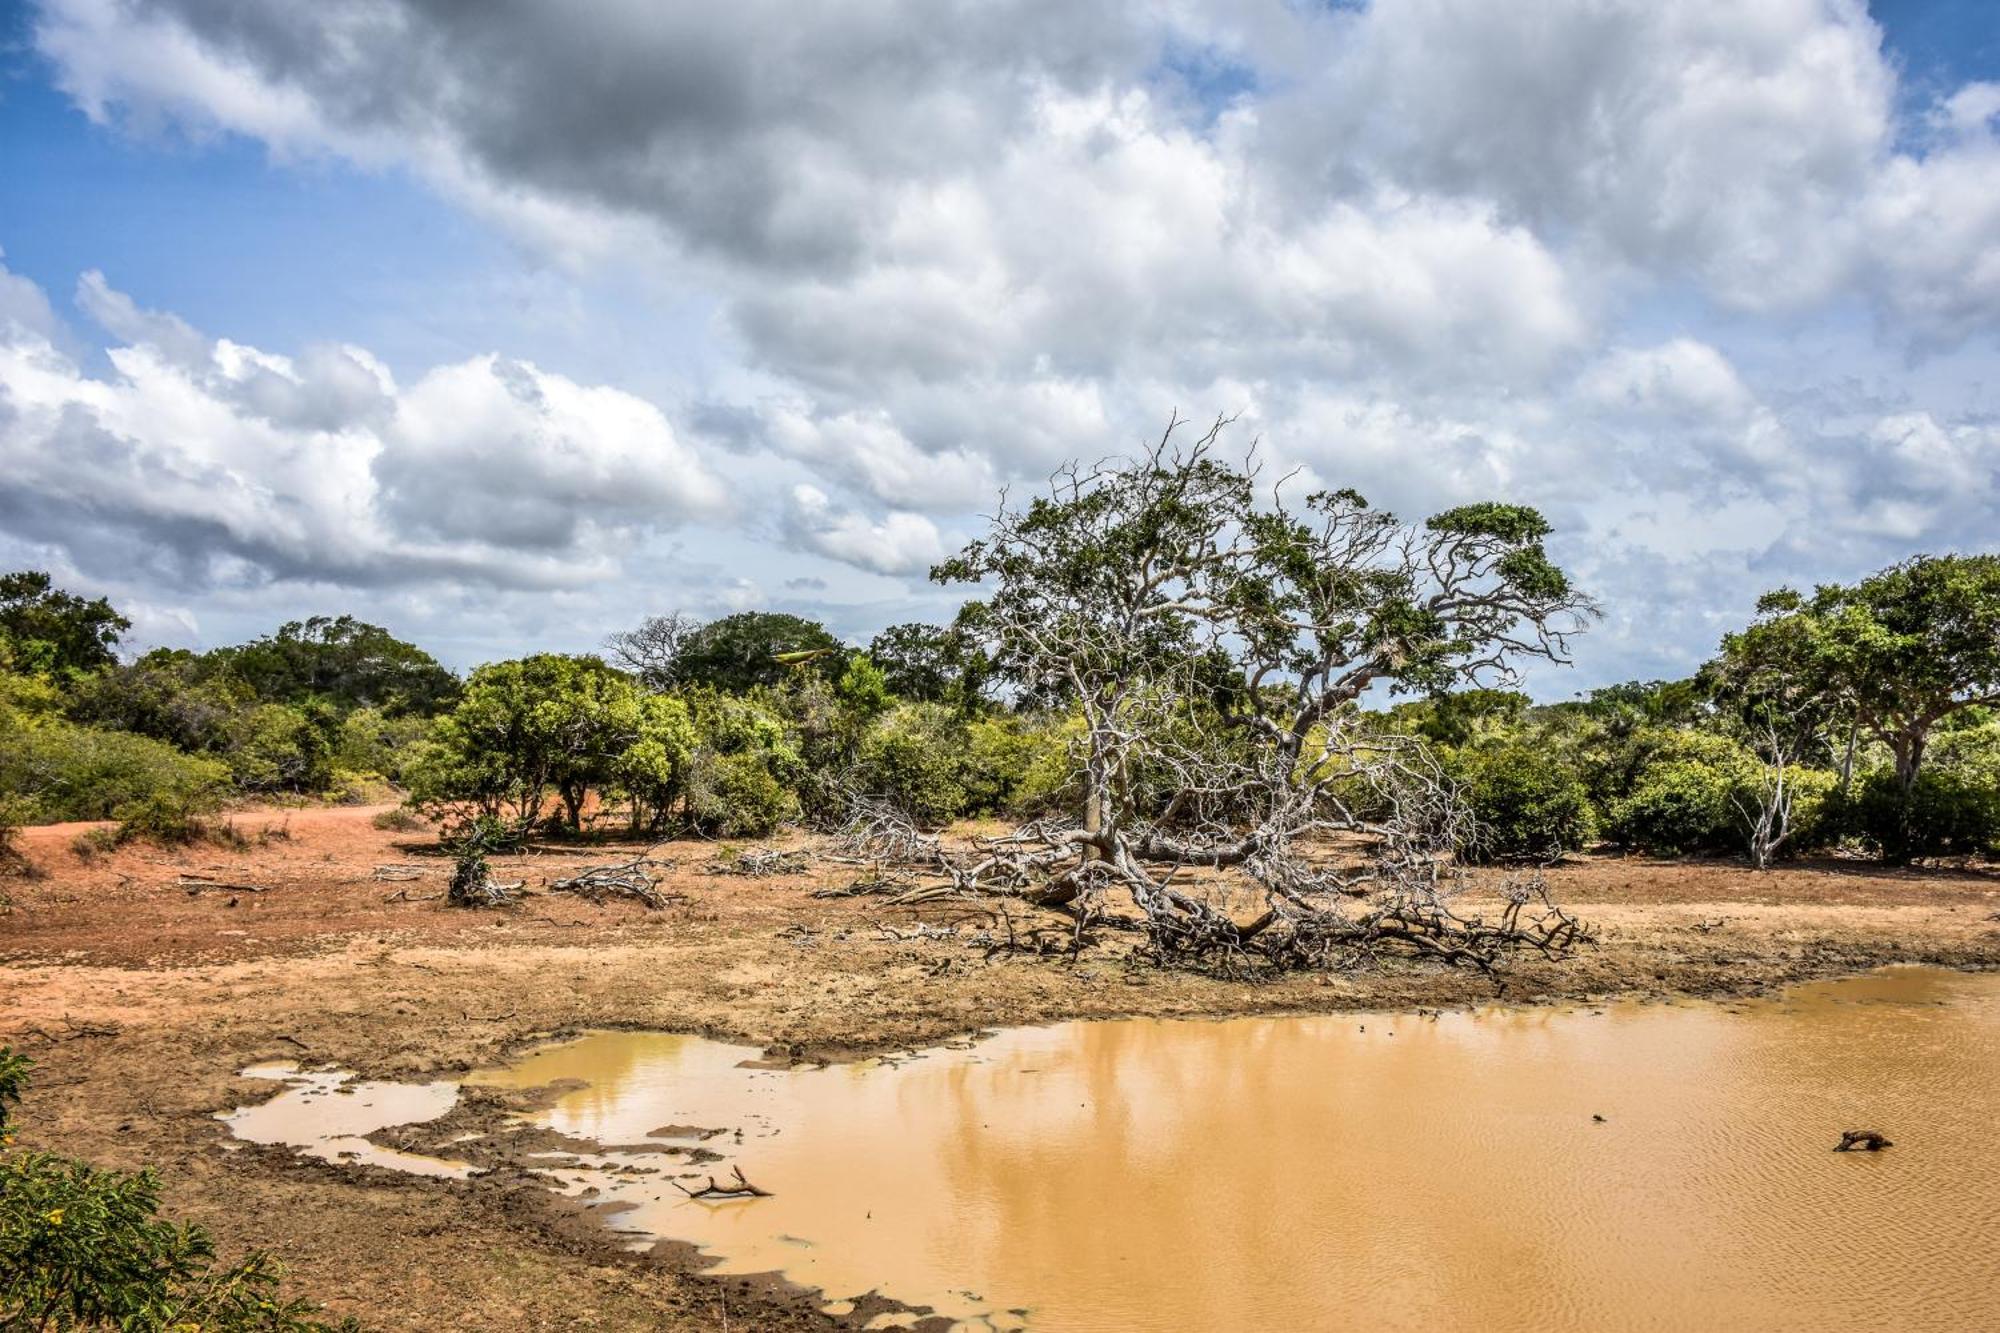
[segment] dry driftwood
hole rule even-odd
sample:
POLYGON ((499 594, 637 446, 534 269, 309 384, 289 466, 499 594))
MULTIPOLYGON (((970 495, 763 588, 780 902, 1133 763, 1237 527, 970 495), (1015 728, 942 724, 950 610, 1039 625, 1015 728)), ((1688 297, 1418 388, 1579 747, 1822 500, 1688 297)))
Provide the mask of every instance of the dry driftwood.
POLYGON ((261 893, 268 891, 265 886, 243 882, 224 881, 201 875, 184 875, 178 879, 178 885, 192 895, 205 891, 261 893))
POLYGON ((706 873, 713 875, 741 875, 749 877, 763 877, 776 874, 797 874, 809 868, 812 859, 805 851, 782 851, 767 846, 742 849, 730 849, 717 853, 704 866, 706 873))
POLYGON ((549 892, 573 894, 600 906, 610 897, 629 897, 654 910, 662 909, 674 901, 684 901, 687 896, 658 889, 658 879, 647 867, 663 863, 651 859, 650 854, 642 854, 632 860, 586 868, 575 875, 548 882, 549 892))
POLYGON ((706 1185, 692 1191, 675 1181, 670 1182, 685 1195, 692 1199, 726 1199, 756 1197, 772 1197, 770 1192, 757 1187, 745 1178, 740 1167, 732 1167, 733 1184, 718 1184, 714 1176, 709 1176, 706 1185))

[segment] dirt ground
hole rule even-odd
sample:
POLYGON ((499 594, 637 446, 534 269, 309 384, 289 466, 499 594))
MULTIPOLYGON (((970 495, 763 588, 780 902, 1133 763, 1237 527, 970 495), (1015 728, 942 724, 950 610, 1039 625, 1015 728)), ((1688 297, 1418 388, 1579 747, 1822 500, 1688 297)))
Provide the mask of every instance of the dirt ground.
MULTIPOLYGON (((23 1142, 123 1168, 157 1167, 171 1213, 209 1226, 228 1255, 259 1244, 286 1262, 297 1290, 376 1329, 823 1329, 835 1323, 780 1282, 706 1277, 684 1251, 623 1254, 596 1221, 559 1202, 509 1163, 468 1183, 439 1182, 309 1161, 277 1148, 230 1149, 216 1112, 272 1095, 274 1084, 238 1077, 245 1065, 275 1059, 338 1065, 371 1077, 450 1076, 561 1032, 590 1027, 667 1028, 750 1042, 780 1057, 821 1059, 918 1046, 987 1027, 1080 1017, 1462 1006, 1493 1001, 1495 985, 1478 975, 1404 964, 1359 974, 1246 983, 1156 971, 1105 950, 1071 960, 986 956, 958 939, 894 939, 920 919, 877 898, 814 899, 812 890, 851 882, 856 869, 822 862, 804 873, 756 879, 706 873, 714 844, 671 843, 667 886, 688 899, 661 912, 539 893, 509 911, 452 910, 436 900, 448 870, 430 835, 373 828, 377 807, 237 814, 247 849, 129 847, 85 860, 72 847, 85 825, 24 830, 32 874, 0 881, 0 1035, 41 1062, 20 1122, 23 1142), (386 865, 420 867, 418 878, 377 879, 386 865), (189 886, 192 876, 262 889, 189 886)), ((1591 857, 1550 871, 1552 893, 1596 928, 1600 943, 1567 963, 1519 963, 1505 979, 1507 1002, 1742 993, 1897 961, 2000 967, 2000 875, 1986 870, 1894 870, 1829 860, 1755 874, 1741 864, 1591 857)), ((493 862, 497 878, 542 883, 612 855, 570 848, 493 862)), ((453 1113, 451 1133, 495 1128, 513 1108, 488 1095, 453 1113)))

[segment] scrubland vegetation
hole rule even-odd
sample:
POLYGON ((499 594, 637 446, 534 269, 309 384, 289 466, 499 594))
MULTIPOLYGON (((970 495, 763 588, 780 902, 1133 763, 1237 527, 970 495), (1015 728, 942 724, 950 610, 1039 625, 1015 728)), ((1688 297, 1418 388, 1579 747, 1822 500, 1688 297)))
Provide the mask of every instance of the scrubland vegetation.
MULTIPOLYGON (((454 675, 421 648, 347 616, 291 622, 250 643, 198 653, 163 649, 119 660, 126 620, 110 605, 64 593, 35 571, 0 578, 0 824, 117 819, 125 836, 190 839, 232 802, 374 800, 395 792, 437 821, 482 817, 515 832, 762 837, 785 823, 837 827, 860 795, 887 803, 927 830, 967 817, 1022 820, 1082 811, 1102 770, 1107 680, 1147 680, 1146 741, 1116 778, 1135 815, 1185 818, 1186 786, 1166 753, 1200 736, 1204 762, 1247 761, 1271 720, 1259 710, 1336 657, 1368 668, 1315 703, 1300 744, 1339 724, 1344 764, 1361 738, 1416 742, 1469 814, 1451 832, 1464 859, 1542 861, 1595 846, 1666 856, 1738 854, 1758 862, 1832 849, 1891 860, 1993 854, 2000 837, 2000 561, 1988 556, 1921 556, 1850 585, 1773 592, 1693 678, 1602 687, 1565 702, 1539 704, 1504 686, 1517 656, 1565 657, 1537 618, 1587 607, 1561 583, 1546 608, 1527 597, 1481 624, 1440 611, 1405 550, 1313 547, 1344 525, 1379 519, 1354 497, 1314 497, 1318 526, 1257 534, 1257 508, 1212 484, 1233 472, 1204 458, 1157 455, 1123 476, 1180 492, 1114 497, 1102 477, 1063 500, 1037 500, 1032 529, 939 572, 1001 588, 1002 601, 971 601, 953 625, 894 625, 860 648, 797 616, 751 611, 708 622, 661 615, 609 640, 602 655, 534 654, 454 675), (1070 601, 1028 608, 1070 628, 1111 615, 1147 561, 1217 560, 1216 533, 1264 543, 1257 568, 1202 587, 1192 565, 1154 583, 1146 628, 1079 671, 999 619, 1011 562, 1042 560, 1016 590, 1043 593, 1071 576, 1070 601), (1051 555, 1039 542, 1052 534, 1074 548, 1051 555)), ((1488 505, 1443 518, 1526 527, 1501 542, 1479 596, 1521 586, 1498 562, 1541 550, 1533 512, 1488 505)))

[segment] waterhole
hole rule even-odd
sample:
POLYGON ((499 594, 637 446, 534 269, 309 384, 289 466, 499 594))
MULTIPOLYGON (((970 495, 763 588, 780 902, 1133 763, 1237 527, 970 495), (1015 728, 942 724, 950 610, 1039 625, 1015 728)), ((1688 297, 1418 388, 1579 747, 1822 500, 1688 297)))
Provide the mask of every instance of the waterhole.
POLYGON ((695 1242, 728 1274, 776 1270, 835 1299, 875 1291, 977 1326, 1071 1330, 1296 1329, 1959 1329, 2000 1325, 2000 976, 1896 969, 1747 1002, 1193 1021, 1095 1021, 1016 1030, 907 1058, 788 1070, 746 1067, 757 1052, 684 1035, 599 1031, 470 1080, 515 1089, 580 1080, 531 1119, 595 1149, 546 1161, 556 1187, 621 1207, 605 1215, 621 1232, 695 1242), (770 1198, 691 1201, 670 1184, 728 1183, 734 1167, 770 1198), (1880 1129, 1895 1145, 1876 1154, 1831 1152, 1844 1129, 1880 1129))

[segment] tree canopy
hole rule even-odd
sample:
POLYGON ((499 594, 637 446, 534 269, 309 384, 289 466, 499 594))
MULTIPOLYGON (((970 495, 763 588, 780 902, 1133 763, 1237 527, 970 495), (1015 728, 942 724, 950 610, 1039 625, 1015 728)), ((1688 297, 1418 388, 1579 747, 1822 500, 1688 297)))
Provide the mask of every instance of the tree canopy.
POLYGON ((1821 584, 1810 597, 1782 588, 1760 599, 1757 620, 1743 631, 1727 636, 1709 674, 1736 695, 1794 715, 1845 717, 1892 752, 1898 781, 1907 792, 1914 787, 1933 731, 1941 721, 1966 708, 2000 702, 2000 556, 1918 556, 1849 585, 1821 584))
POLYGON ((837 676, 845 664, 845 649, 821 623, 788 613, 749 611, 737 613, 698 627, 680 641, 664 674, 674 684, 703 684, 739 693, 760 685, 777 685, 797 668, 837 676))
POLYGON ((0 575, 0 635, 16 668, 51 673, 85 672, 114 664, 116 645, 132 623, 105 599, 87 599, 55 588, 47 572, 28 570, 0 575))

